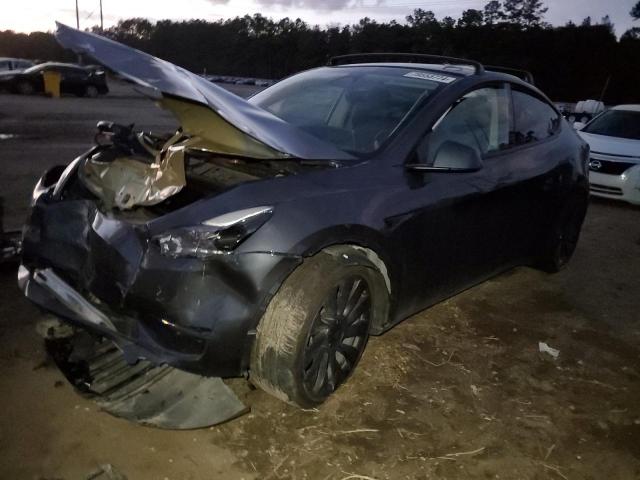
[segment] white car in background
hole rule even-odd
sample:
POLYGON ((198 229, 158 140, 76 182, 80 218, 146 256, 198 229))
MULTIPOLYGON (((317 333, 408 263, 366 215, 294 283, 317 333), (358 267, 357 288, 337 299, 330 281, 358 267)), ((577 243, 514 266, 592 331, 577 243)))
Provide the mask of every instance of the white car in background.
POLYGON ((574 125, 580 135, 590 146, 591 151, 589 167, 590 173, 589 178, 591 194, 602 197, 623 200, 633 204, 640 205, 640 105, 620 105, 602 113, 585 125, 578 122, 574 125))

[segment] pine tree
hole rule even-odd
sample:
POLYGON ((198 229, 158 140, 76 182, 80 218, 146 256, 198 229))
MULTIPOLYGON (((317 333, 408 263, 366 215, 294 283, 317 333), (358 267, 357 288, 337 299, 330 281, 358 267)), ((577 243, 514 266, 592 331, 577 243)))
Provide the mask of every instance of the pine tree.
POLYGON ((482 10, 472 9, 468 9, 463 11, 461 17, 458 21, 458 27, 464 27, 479 26, 483 23, 484 17, 482 10))
POLYGON ((507 20, 512 23, 526 27, 541 26, 544 15, 548 10, 548 8, 543 6, 543 0, 505 0, 504 4, 504 8, 507 20))
POLYGON ((634 5, 634 6, 630 12, 630 14, 634 20, 640 20, 640 0, 634 5))
POLYGON ((485 5, 483 13, 484 19, 485 24, 494 24, 504 20, 506 16, 502 8, 501 2, 497 0, 493 0, 485 5))

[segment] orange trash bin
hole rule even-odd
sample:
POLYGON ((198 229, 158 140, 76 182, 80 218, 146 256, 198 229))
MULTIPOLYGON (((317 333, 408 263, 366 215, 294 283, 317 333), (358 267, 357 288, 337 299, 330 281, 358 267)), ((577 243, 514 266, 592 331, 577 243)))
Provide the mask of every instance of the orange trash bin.
POLYGON ((44 82, 44 86, 45 94, 52 97, 56 98, 60 98, 60 92, 61 74, 58 72, 49 70, 44 72, 43 71, 44 82))

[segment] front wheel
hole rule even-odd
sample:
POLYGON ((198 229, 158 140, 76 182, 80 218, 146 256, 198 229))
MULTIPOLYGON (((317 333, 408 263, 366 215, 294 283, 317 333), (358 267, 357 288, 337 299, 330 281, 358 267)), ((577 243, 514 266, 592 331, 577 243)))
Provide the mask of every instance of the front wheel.
POLYGON ((552 229, 539 262, 541 269, 550 273, 555 273, 565 268, 576 249, 583 222, 586 214, 588 199, 581 196, 575 195, 570 198, 562 208, 552 229))
POLYGON ((23 81, 18 84, 17 88, 19 93, 25 95, 30 95, 34 93, 34 88, 32 84, 26 81, 23 81))
POLYGON ((323 402, 350 376, 361 357, 367 342, 372 321, 372 294, 377 272, 369 267, 342 263, 339 257, 322 252, 306 261, 291 274, 271 301, 258 327, 255 343, 251 354, 250 377, 252 382, 267 392, 285 401, 304 408, 313 407, 323 402))

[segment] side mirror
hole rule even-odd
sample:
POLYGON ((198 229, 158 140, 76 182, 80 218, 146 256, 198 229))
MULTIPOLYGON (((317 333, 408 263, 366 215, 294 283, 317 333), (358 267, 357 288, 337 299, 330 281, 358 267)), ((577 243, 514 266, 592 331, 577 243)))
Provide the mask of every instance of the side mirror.
POLYGON ((483 166, 480 152, 476 149, 461 143, 449 140, 442 143, 435 154, 434 159, 432 164, 427 163, 427 159, 423 159, 422 151, 418 150, 418 163, 409 163, 406 167, 413 170, 428 171, 467 172, 479 171, 483 166))
POLYGON ((582 130, 586 125, 586 124, 582 122, 577 121, 573 123, 573 128, 578 131, 582 130))

